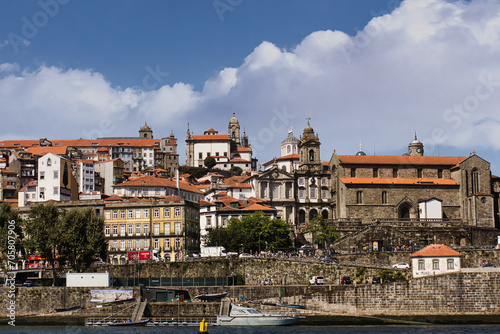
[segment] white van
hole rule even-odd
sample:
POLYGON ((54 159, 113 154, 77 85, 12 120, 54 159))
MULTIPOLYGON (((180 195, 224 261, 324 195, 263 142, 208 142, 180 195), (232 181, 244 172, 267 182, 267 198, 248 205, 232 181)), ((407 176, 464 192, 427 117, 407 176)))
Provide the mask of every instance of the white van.
POLYGON ((313 276, 309 281, 310 284, 315 285, 322 285, 324 284, 324 280, 323 276, 313 276))

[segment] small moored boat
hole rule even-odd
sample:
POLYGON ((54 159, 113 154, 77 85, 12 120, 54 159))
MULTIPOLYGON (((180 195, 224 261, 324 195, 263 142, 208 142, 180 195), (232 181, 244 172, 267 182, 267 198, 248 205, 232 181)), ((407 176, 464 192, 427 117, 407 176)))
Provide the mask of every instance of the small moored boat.
POLYGON ((295 324, 299 318, 290 316, 268 314, 262 313, 255 309, 236 305, 228 301, 222 301, 221 306, 220 313, 217 317, 217 325, 222 326, 279 326, 295 324))

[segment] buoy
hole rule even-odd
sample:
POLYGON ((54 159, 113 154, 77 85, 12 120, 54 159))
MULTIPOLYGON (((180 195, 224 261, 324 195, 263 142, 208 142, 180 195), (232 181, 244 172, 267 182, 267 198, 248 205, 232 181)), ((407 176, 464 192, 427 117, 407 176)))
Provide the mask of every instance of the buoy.
POLYGON ((208 333, 206 320, 205 319, 201 319, 203 320, 200 323, 200 328, 199 333, 208 333))

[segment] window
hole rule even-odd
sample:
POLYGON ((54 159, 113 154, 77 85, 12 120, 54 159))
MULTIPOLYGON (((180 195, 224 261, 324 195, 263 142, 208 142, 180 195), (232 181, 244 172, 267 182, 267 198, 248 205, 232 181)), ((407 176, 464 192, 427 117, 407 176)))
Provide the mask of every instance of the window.
POLYGON ((175 208, 174 218, 175 217, 180 217, 181 215, 181 208, 175 208))
POLYGON ((131 219, 133 218, 133 210, 128 210, 128 218, 131 219))
POLYGON ((314 161, 315 159, 315 154, 314 150, 311 149, 309 152, 309 161, 314 161))
POLYGON ((165 235, 169 235, 171 230, 170 229, 170 223, 164 223, 164 233, 165 235))
POLYGON ((153 227, 154 229, 154 235, 159 235, 160 233, 160 224, 156 223, 155 223, 153 227))
POLYGON ((118 219, 118 211, 116 210, 113 211, 113 217, 112 215, 113 219, 118 219))
POLYGON ((175 241, 175 249, 177 250, 181 248, 181 240, 180 238, 176 238, 175 241))
POLYGON ((105 211, 105 219, 110 219, 110 211, 105 211))
POLYGON ((305 179, 304 177, 300 177, 298 180, 298 184, 301 185, 305 185, 305 179))
POLYGON ((438 178, 443 178, 443 170, 442 169, 438 169, 438 178))
POLYGON ((53 195, 58 195, 59 191, 58 192, 58 187, 56 186, 54 187, 53 188, 53 195))
POLYGON ((41 171, 40 174, 40 180, 44 180, 45 178, 45 172, 41 171))
POLYGON ((133 240, 128 240, 128 242, 127 249, 129 250, 133 250, 133 240))
POLYGON ((321 192, 321 198, 324 199, 328 199, 328 190, 326 189, 322 189, 321 192))
POLYGON ((40 199, 44 199, 45 198, 44 194, 45 192, 45 188, 43 187, 40 188, 40 194, 39 192, 40 199))
POLYGON ((387 204, 387 191, 382 191, 382 204, 387 204))
POLYGON ((352 178, 356 177, 356 168, 351 168, 351 176, 352 178))
POLYGON ((154 239, 154 243, 153 245, 154 249, 159 249, 160 245, 159 247, 159 239, 154 239))
POLYGON ((310 195, 311 199, 316 199, 317 197, 317 188, 315 187, 311 187, 310 190, 310 195))
POLYGON ((160 216, 160 214, 159 209, 154 209, 154 218, 159 218, 160 216))
POLYGON ((479 192, 479 174, 477 169, 473 169, 472 172, 472 195, 473 195, 479 192))
POLYGON ((120 226, 120 236, 125 236, 125 225, 123 224, 121 225, 120 226))
POLYGON ((128 234, 129 236, 133 235, 133 224, 129 224, 128 227, 128 234))
POLYGON ((111 226, 107 225, 105 227, 105 235, 108 236, 110 235, 110 227, 111 226))
POLYGON ((165 208, 164 211, 164 217, 166 218, 170 218, 170 208, 165 208))
POLYGON ((222 227, 225 228, 227 227, 228 222, 228 218, 226 217, 222 217, 222 227))
POLYGON ((143 217, 145 218, 149 218, 149 209, 144 209, 143 212, 143 217))
POLYGON ((136 219, 140 219, 141 217, 141 209, 140 211, 139 209, 135 211, 135 217, 136 219))
POLYGON ((180 235, 181 233, 181 224, 180 222, 176 222, 174 226, 175 229, 174 232, 176 235, 180 235))
POLYGON ((137 236, 141 234, 141 224, 136 224, 136 234, 137 236))
POLYGON ((328 179, 326 177, 322 177, 324 178, 321 178, 321 185, 323 186, 327 186, 328 184, 328 179))
POLYGON ((304 199, 305 197, 305 189, 303 188, 299 188, 299 197, 300 199, 304 199))
POLYGON ((118 242, 119 241, 115 240, 113 242, 113 250, 115 250, 116 251, 118 247, 118 242))
POLYGON ((206 217, 206 227, 209 228, 211 227, 211 217, 206 217))
POLYGON ((143 241, 144 249, 147 250, 149 249, 149 239, 144 239, 143 241))
POLYGON ((170 238, 165 238, 164 241, 164 245, 165 249, 170 249, 170 238))
POLYGON ((419 168, 418 170, 417 168, 417 176, 418 178, 422 178, 423 176, 423 170, 419 168))
POLYGON ((149 226, 148 224, 144 224, 143 227, 143 231, 144 235, 148 235, 149 233, 149 226))
POLYGON ((393 178, 398 178, 398 170, 399 169, 395 168, 393 170, 393 178))
POLYGON ((53 177, 54 179, 58 179, 58 172, 59 171, 55 170, 53 172, 53 177))
POLYGON ((125 210, 121 210, 120 213, 120 217, 121 219, 125 219, 125 210))
POLYGON ((51 160, 49 157, 47 160, 47 166, 51 166, 51 160))
POLYGON ((447 269, 454 269, 454 260, 452 259, 447 259, 447 269))
POLYGON ((361 204, 363 201, 362 191, 357 191, 357 204, 361 204))
POLYGON ((434 270, 439 270, 439 260, 435 259, 433 260, 432 261, 432 265, 434 270))
POLYGON ((112 230, 113 232, 113 236, 117 236, 118 234, 118 225, 113 225, 112 230))
POLYGON ((373 171, 373 178, 378 178, 378 168, 374 168, 373 171))
POLYGON ((419 259, 418 262, 418 270, 425 270, 425 260, 423 259, 419 259))

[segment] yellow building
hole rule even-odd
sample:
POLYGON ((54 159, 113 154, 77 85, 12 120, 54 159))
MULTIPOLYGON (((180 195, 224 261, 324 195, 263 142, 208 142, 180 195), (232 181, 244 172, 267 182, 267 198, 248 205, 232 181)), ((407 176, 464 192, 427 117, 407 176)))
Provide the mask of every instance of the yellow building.
POLYGON ((199 253, 199 205, 185 200, 178 196, 172 195, 159 198, 155 200, 134 198, 127 200, 115 195, 106 199, 104 212, 105 220, 105 236, 108 241, 109 248, 109 262, 113 264, 125 264, 129 259, 128 252, 140 252, 151 251, 151 260, 158 261, 178 261, 194 253, 199 253))

